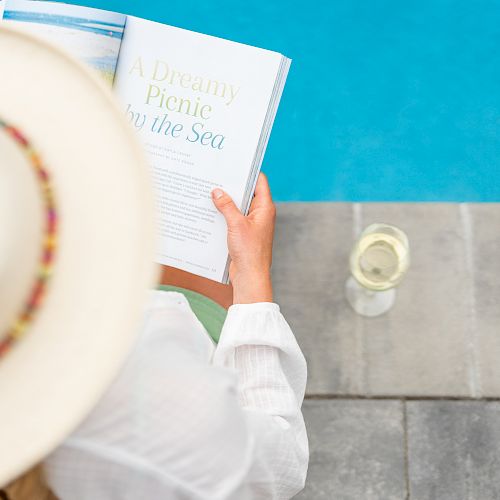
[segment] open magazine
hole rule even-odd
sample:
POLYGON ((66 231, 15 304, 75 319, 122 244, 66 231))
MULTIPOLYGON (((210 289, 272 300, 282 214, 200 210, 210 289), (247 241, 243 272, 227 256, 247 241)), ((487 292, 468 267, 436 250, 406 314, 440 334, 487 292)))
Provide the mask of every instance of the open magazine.
POLYGON ((157 256, 159 262, 224 283, 228 282, 229 261, 224 220, 212 204, 210 193, 213 188, 220 187, 230 194, 241 210, 246 213, 249 207, 265 149, 291 61, 277 53, 165 25, 131 16, 67 4, 29 0, 0 0, 0 18, 53 42, 96 69, 112 86, 123 106, 124 112, 139 135, 149 157, 157 196, 160 241, 157 256))

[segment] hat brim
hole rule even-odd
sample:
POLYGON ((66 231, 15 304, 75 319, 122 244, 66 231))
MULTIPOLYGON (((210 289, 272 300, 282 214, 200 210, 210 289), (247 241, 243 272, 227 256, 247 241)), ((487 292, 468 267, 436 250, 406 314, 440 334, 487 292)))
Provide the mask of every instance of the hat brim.
POLYGON ((112 380, 130 349, 136 333, 147 289, 155 279, 153 206, 149 170, 140 146, 108 89, 91 71, 48 43, 0 23, 0 57, 1 77, 0 116, 23 131, 37 148, 51 176, 59 215, 58 245, 53 274, 42 306, 26 334, 0 362, 0 485, 4 485, 48 454, 81 422, 112 380))

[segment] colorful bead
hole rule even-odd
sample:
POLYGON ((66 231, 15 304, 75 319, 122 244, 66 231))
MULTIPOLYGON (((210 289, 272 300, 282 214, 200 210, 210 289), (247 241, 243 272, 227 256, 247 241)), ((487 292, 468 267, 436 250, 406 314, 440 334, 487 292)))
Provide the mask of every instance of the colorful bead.
POLYGON ((56 244, 56 239, 54 234, 47 234, 45 238, 44 247, 45 249, 50 250, 55 248, 56 244))
POLYGON ((57 213, 54 202, 54 197, 49 175, 42 162, 40 157, 24 135, 19 130, 0 119, 0 126, 16 143, 21 149, 31 164, 39 181, 41 194, 43 196, 46 214, 46 226, 36 279, 29 294, 28 299, 18 316, 8 329, 5 335, 0 338, 0 358, 8 352, 16 340, 20 338, 30 326, 36 312, 42 301, 46 291, 47 283, 53 269, 54 255, 54 250, 56 246, 57 213))

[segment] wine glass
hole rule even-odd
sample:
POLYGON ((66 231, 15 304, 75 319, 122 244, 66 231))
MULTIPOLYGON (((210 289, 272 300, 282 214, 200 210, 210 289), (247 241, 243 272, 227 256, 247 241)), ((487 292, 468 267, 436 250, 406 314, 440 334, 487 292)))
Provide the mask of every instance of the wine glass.
POLYGON ((392 225, 381 223, 374 223, 367 227, 361 234, 350 255, 350 268, 351 274, 346 283, 346 296, 349 303, 358 314, 371 317, 381 315, 390 309, 394 303, 396 294, 395 288, 403 279, 408 269, 410 261, 409 243, 406 234, 400 229, 392 225))

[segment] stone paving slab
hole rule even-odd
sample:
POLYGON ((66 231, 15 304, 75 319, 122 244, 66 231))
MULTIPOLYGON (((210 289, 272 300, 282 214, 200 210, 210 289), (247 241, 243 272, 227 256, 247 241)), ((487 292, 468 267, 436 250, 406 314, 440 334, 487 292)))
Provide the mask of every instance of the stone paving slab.
POLYGON ((500 402, 428 401, 407 402, 408 448, 410 500, 494 500, 500 498, 500 402))
POLYGON ((309 400, 304 403, 303 409, 309 436, 310 450, 310 458, 309 471, 305 489, 294 498, 303 500, 405 500, 407 491, 405 475, 404 440, 402 402, 397 401, 349 400, 309 400))
POLYGON ((470 396, 474 382, 468 345, 467 298, 468 288, 462 226, 459 205, 452 204, 362 204, 362 226, 379 221, 393 224, 404 230, 409 238, 411 261, 409 272, 398 290, 395 306, 387 315, 364 320, 364 353, 366 358, 367 382, 366 394, 382 394, 416 396, 443 395, 470 396))
POLYGON ((273 281, 276 298, 299 341, 308 362, 308 393, 318 393, 353 394, 363 392, 364 388, 361 382, 361 360, 357 331, 357 317, 345 301, 342 284, 348 275, 346 264, 353 239, 352 218, 352 208, 349 204, 309 203, 287 203, 278 205, 278 212, 273 262, 273 281))
POLYGON ((476 332, 475 339, 477 346, 477 359, 480 376, 478 382, 480 395, 495 397, 500 396, 500 204, 475 204, 469 206, 470 210, 471 239, 474 243, 471 247, 471 257, 473 265, 473 296, 472 307, 475 311, 471 330, 476 332))
POLYGON ((277 230, 273 270, 276 298, 303 348, 309 367, 308 394, 328 395, 451 396, 461 397, 500 396, 500 280, 496 279, 500 272, 500 204, 476 205, 407 203, 376 203, 356 204, 334 203, 280 203, 278 207, 277 230), (352 311, 344 297, 344 283, 348 275, 348 257, 355 238, 362 228, 378 220, 402 226, 409 236, 412 254, 412 263, 407 277, 400 287, 395 307, 385 315, 377 318, 362 318, 352 311))

